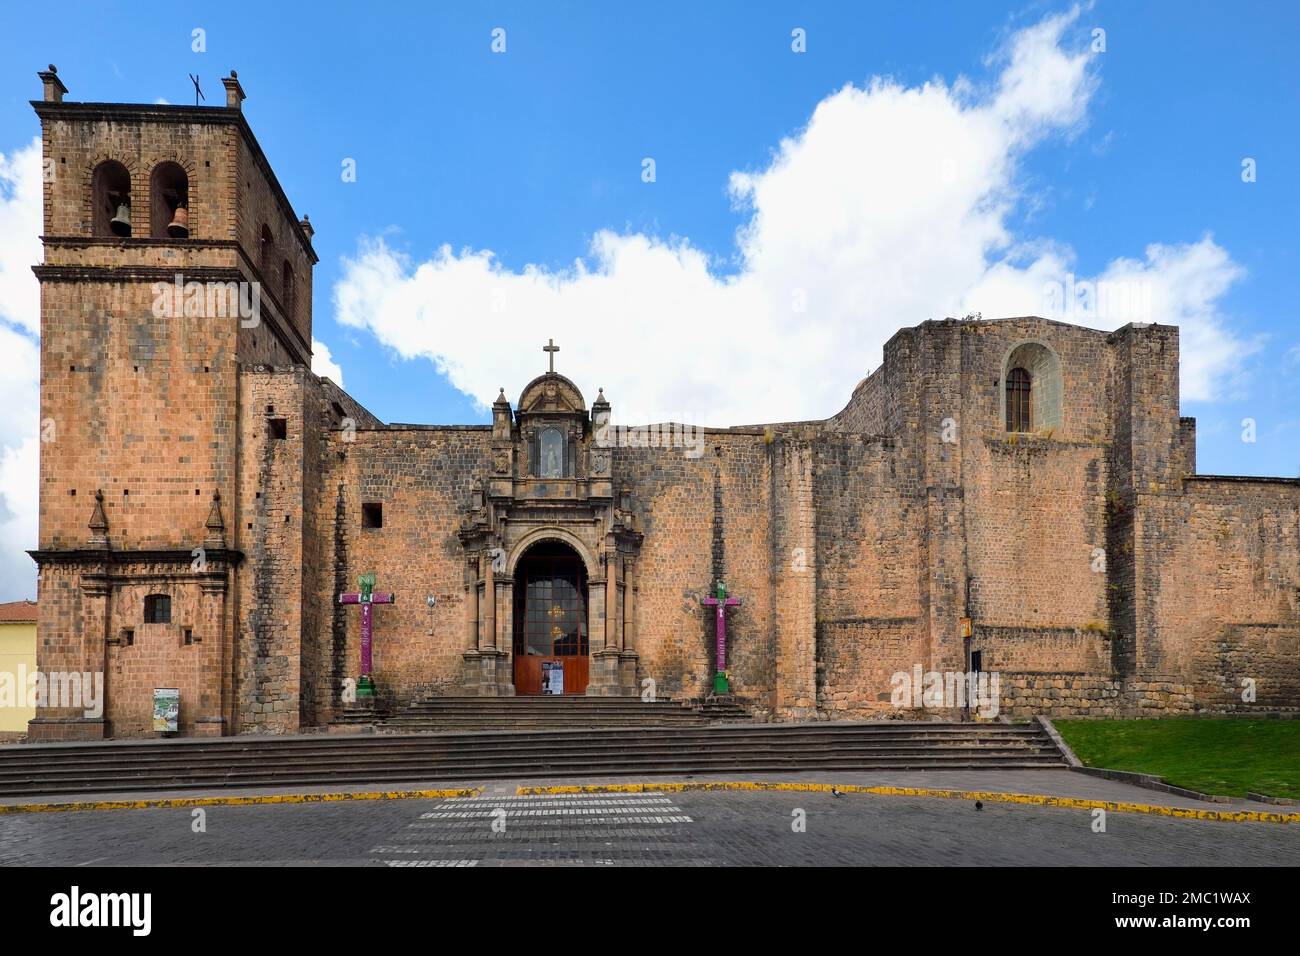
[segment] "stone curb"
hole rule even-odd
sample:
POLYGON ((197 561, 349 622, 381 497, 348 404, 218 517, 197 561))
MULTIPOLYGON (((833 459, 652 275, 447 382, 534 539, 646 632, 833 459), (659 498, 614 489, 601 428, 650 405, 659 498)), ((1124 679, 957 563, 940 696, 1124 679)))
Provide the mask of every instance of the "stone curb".
POLYGON ((1169 784, 1162 778, 1156 775, 1083 766, 1071 767, 1074 771, 1089 775, 1131 784, 1142 788, 1200 801, 1225 804, 1232 802, 1232 798, 1221 794, 1210 794, 1179 787, 1169 784))
POLYGON ((1095 809, 1221 822, 1300 823, 1300 813, 1214 810, 1040 795, 977 791, 881 786, 838 785, 810 783, 712 782, 665 782, 659 783, 544 786, 518 786, 516 795, 552 795, 714 791, 836 792, 843 794, 858 794, 956 799, 1081 809, 1095 809))
POLYGON ((479 788, 456 788, 447 789, 289 794, 203 797, 187 797, 132 800, 110 800, 0 805, 0 814, 59 812, 94 810, 178 808, 280 804, 300 804, 366 800, 437 799, 477 796, 481 792, 479 788))
POLYGON ((1291 806, 1296 804, 1295 799, 1276 797, 1249 791, 1246 794, 1248 800, 1259 802, 1272 805, 1291 806))
POLYGON ((1050 719, 1041 715, 1035 715, 1034 719, 1049 736, 1063 756, 1071 769, 1076 769, 1083 766, 1082 762, 1069 746, 1057 730, 1050 719))

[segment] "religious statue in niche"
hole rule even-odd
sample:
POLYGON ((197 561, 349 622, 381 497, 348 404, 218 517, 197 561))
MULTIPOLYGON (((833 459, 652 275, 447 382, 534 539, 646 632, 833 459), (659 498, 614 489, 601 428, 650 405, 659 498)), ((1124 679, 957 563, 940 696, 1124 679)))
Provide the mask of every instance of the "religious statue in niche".
POLYGON ((540 477, 545 478, 560 478, 564 476, 564 459, 563 436, 559 429, 553 428, 547 428, 540 433, 539 440, 539 455, 540 477))

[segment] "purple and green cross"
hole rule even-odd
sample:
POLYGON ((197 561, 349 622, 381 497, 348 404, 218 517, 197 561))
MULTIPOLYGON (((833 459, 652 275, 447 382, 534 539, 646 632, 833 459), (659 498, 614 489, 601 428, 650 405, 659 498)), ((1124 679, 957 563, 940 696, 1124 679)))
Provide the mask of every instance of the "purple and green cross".
POLYGON ((395 603, 395 594, 374 592, 375 574, 369 573, 359 576, 359 592, 339 594, 340 604, 359 604, 361 608, 361 671, 356 693, 358 697, 372 697, 376 695, 372 676, 372 605, 377 604, 388 604, 395 603))
POLYGON ((720 694, 731 693, 726 673, 726 629, 725 608, 741 605, 741 599, 728 597, 725 583, 719 579, 716 586, 716 596, 701 599, 704 605, 716 607, 716 671, 713 691, 720 694))

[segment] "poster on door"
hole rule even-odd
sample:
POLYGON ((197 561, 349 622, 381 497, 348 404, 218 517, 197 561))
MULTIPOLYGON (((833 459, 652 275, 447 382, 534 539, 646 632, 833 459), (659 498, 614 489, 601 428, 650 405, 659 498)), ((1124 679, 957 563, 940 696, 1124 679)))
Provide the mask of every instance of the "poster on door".
POLYGON ((562 695, 564 691, 564 670, 562 661, 543 661, 542 666, 542 695, 562 695))

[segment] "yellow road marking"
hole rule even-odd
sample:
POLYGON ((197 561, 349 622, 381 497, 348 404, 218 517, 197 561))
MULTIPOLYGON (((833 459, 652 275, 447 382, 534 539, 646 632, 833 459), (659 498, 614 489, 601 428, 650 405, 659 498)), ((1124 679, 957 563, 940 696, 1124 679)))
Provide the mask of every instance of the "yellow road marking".
POLYGON ((1300 813, 1281 813, 1249 810, 1237 811, 1204 809, 1054 796, 965 790, 883 786, 865 786, 810 783, 719 782, 665 782, 661 783, 645 783, 517 787, 517 795, 541 795, 705 791, 829 792, 833 788, 842 793, 956 799, 1081 809, 1096 809, 1225 822, 1300 823, 1300 813))
POLYGON ((184 797, 135 800, 108 800, 73 802, 0 805, 0 814, 128 809, 183 808, 217 806, 238 806, 276 804, 300 804, 363 800, 440 799, 476 796, 482 791, 478 788, 456 788, 452 789, 440 789, 262 795, 244 796, 184 797))

